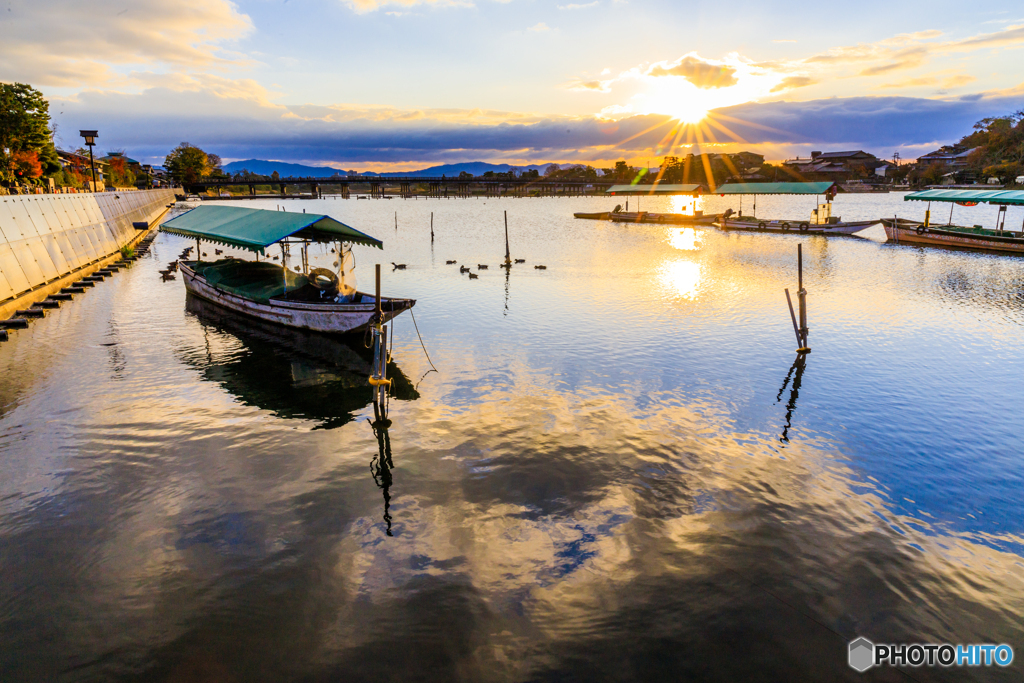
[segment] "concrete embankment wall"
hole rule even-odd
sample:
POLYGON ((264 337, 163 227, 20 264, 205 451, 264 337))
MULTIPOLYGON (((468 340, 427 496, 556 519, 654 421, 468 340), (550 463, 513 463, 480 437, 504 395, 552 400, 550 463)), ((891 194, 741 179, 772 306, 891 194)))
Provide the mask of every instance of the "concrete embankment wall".
POLYGON ((7 196, 0 198, 0 319, 5 318, 4 311, 26 297, 60 283, 70 276, 97 266, 117 253, 122 246, 133 243, 146 232, 134 229, 134 222, 155 223, 175 200, 173 189, 152 190, 114 193, 7 196))

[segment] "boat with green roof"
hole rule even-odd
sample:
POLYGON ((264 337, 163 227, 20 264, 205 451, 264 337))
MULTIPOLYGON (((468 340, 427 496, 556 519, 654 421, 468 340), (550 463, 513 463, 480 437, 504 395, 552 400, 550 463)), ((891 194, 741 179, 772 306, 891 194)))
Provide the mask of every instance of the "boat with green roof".
POLYGON ((377 297, 360 292, 355 288, 353 244, 382 248, 381 241, 325 215, 254 209, 231 206, 207 206, 203 205, 174 218, 161 225, 161 230, 169 233, 254 252, 254 261, 228 257, 211 261, 202 259, 201 247, 197 249, 196 259, 180 261, 179 266, 187 292, 230 310, 284 326, 332 334, 362 333, 369 325, 387 321, 416 304, 414 299, 377 297), (314 244, 333 245, 335 270, 309 267, 309 247, 314 244), (280 266, 267 258, 267 247, 281 245, 280 266), (299 267, 289 269, 288 262, 292 247, 298 247, 301 259, 299 267))
POLYGON ((900 243, 916 244, 1019 253, 1024 253, 1024 224, 1019 231, 1006 230, 1007 206, 1024 206, 1024 191, 1005 190, 931 189, 907 194, 903 200, 930 202, 923 221, 916 221, 895 217, 882 219, 888 240, 900 243), (982 203, 998 206, 994 230, 979 225, 961 226, 952 224, 954 206, 972 207, 982 203), (944 225, 936 225, 931 220, 931 202, 950 203, 950 213, 948 223, 944 225))

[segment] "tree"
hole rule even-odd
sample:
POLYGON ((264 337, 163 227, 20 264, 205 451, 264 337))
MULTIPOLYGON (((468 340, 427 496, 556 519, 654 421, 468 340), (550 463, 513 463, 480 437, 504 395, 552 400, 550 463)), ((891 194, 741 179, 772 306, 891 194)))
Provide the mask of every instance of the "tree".
POLYGON ((134 186, 136 179, 135 174, 129 169, 127 160, 122 154, 111 157, 108 163, 109 171, 108 184, 114 187, 129 187, 134 186))
POLYGON ((203 150, 186 142, 182 142, 165 157, 164 166, 173 179, 184 184, 194 183, 209 175, 211 170, 208 156, 203 150))
MULTIPOLYGON (((40 156, 45 161, 46 168, 40 170, 50 170, 51 162, 56 156, 55 152, 50 153, 53 147, 47 101, 40 92, 26 84, 18 83, 10 84, 0 83, 0 180, 13 180, 17 171, 15 167, 15 154, 23 152, 35 152, 32 168, 39 164, 40 156)), ((21 163, 25 163, 25 157, 20 157, 21 163)))

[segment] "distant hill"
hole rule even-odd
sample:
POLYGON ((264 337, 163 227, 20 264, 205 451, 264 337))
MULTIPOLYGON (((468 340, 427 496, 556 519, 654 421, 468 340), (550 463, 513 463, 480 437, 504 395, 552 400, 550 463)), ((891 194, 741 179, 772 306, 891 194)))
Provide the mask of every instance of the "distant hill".
MULTIPOLYGON (((276 170, 281 177, 316 177, 327 178, 336 174, 345 175, 357 175, 385 177, 430 176, 457 176, 463 171, 477 176, 489 171, 506 173, 512 166, 505 164, 492 164, 484 162, 471 162, 441 165, 410 172, 377 173, 338 169, 330 167, 321 167, 282 162, 252 159, 232 162, 223 166, 224 171, 232 174, 244 170, 261 175, 272 175, 276 170)), ((549 164, 537 164, 523 167, 515 167, 519 170, 537 169, 541 171, 549 164)))

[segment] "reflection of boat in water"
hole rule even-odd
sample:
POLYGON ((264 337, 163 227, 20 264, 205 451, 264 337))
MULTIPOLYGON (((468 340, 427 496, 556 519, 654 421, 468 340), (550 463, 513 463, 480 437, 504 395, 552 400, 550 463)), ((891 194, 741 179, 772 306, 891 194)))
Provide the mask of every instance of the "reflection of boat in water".
POLYGON ((188 292, 240 313, 284 326, 328 333, 350 333, 363 331, 379 316, 385 322, 416 304, 415 300, 381 297, 379 307, 374 297, 357 291, 350 284, 351 273, 346 272, 343 245, 353 243, 381 247, 381 242, 327 216, 252 209, 230 206, 201 206, 166 222, 160 229, 170 233, 253 251, 258 255, 274 244, 282 244, 282 264, 236 259, 181 261, 179 268, 188 292), (336 244, 338 272, 322 268, 309 269, 308 248, 311 243, 336 244), (301 269, 294 271, 287 267, 289 245, 299 245, 302 258, 301 269))
POLYGON ((926 201, 930 203, 924 222, 898 218, 882 219, 887 238, 892 241, 919 244, 1020 253, 1024 253, 1024 226, 1017 233, 1005 230, 1006 208, 1010 205, 1024 205, 1024 191, 988 190, 928 190, 909 194, 904 197, 904 201, 926 201), (974 206, 980 203, 987 203, 999 206, 994 231, 980 226, 966 227, 952 224, 953 205, 974 206), (945 225, 930 224, 930 205, 932 201, 950 203, 949 223, 945 225))
MULTIPOLYGON (((368 382, 372 367, 372 353, 358 338, 341 338, 287 328, 240 315, 196 296, 187 296, 185 309, 195 315, 204 326, 239 340, 241 348, 234 344, 209 345, 204 354, 191 354, 184 360, 201 371, 205 379, 216 382, 245 404, 268 410, 281 417, 317 421, 317 428, 334 428, 349 422, 355 413, 372 403, 374 388, 368 382)), ((419 397, 415 387, 392 361, 388 365, 392 397, 401 400, 413 400, 419 397)))

